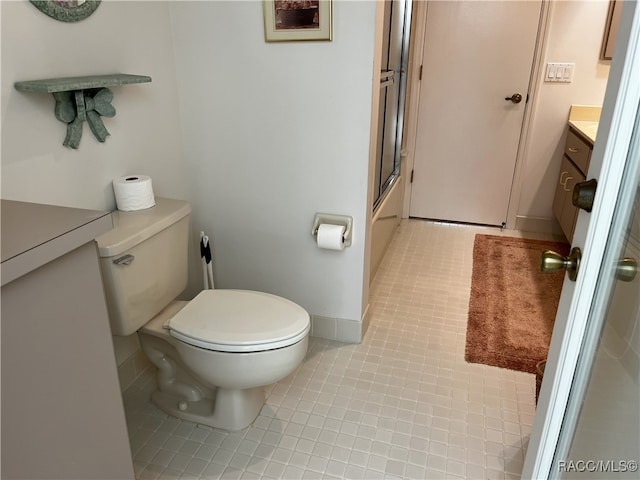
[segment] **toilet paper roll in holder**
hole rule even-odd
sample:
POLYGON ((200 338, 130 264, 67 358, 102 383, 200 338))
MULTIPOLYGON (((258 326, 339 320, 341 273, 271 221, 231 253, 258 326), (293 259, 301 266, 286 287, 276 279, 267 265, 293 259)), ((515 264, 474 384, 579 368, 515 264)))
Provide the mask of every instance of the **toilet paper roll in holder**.
POLYGON ((317 235, 320 224, 327 224, 345 226, 345 231, 343 235, 344 243, 345 247, 351 246, 352 240, 352 234, 353 220, 352 216, 321 213, 317 213, 314 220, 311 233, 317 239, 317 235))

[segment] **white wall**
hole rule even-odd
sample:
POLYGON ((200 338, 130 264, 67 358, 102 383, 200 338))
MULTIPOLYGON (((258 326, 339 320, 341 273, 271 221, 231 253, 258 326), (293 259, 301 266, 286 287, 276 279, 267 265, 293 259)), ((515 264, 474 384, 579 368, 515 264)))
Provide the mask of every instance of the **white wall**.
MULTIPOLYGON (((103 2, 90 18, 72 25, 45 16, 28 2, 2 2, 2 198, 98 209, 115 208, 111 180, 125 174, 140 173, 152 176, 156 195, 184 198, 192 202, 194 236, 202 229, 210 235, 214 249, 216 286, 265 290, 295 300, 317 317, 349 320, 357 330, 367 303, 364 277, 368 171, 376 3, 369 1, 334 1, 333 42, 290 42, 274 44, 264 42, 262 2, 254 0, 237 2, 103 2), (17 92, 13 87, 14 81, 118 72, 152 76, 152 83, 113 88, 117 116, 104 122, 111 135, 103 145, 96 141, 86 125, 78 151, 62 146, 66 127, 53 116, 54 101, 52 95, 17 92), (321 251, 316 247, 310 232, 315 212, 339 213, 354 216, 354 244, 343 252, 321 251)), ((201 288, 198 257, 194 253, 189 296, 201 288)))
POLYGON ((262 290, 290 298, 316 316, 360 322, 363 312, 364 230, 368 213, 367 192, 375 20, 375 2, 333 1, 333 42, 264 43, 262 2, 255 0, 236 2, 173 2, 171 7, 185 154, 189 176, 189 200, 193 203, 193 231, 205 230, 212 239, 215 260, 214 275, 218 287, 262 290), (310 233, 316 211, 354 216, 354 244, 342 252, 318 250, 310 233))
POLYGON ((539 89, 533 104, 533 123, 524 160, 523 183, 518 206, 518 217, 549 219, 553 218, 552 205, 566 133, 569 109, 572 104, 602 105, 611 61, 601 61, 599 57, 608 5, 607 0, 565 1, 551 1, 549 30, 542 62, 571 62, 576 64, 573 82, 569 84, 543 83, 544 70, 538 78, 539 89))
POLYGON ((111 181, 125 174, 140 173, 151 175, 157 195, 183 197, 186 191, 186 173, 180 130, 168 4, 164 2, 103 2, 92 16, 83 21, 70 24, 51 19, 39 11, 30 2, 2 1, 2 198, 94 209, 111 209, 115 207, 111 181), (12 87, 15 81, 110 73, 126 73, 152 76, 152 83, 112 88, 117 116, 103 120, 111 135, 104 144, 99 143, 85 124, 79 150, 73 150, 62 145, 66 131, 65 125, 54 117, 53 95, 19 92, 12 87))
MULTIPOLYGON (((88 208, 113 209, 112 178, 136 172, 152 175, 156 194, 185 198, 193 203, 193 231, 204 230, 211 236, 216 257, 215 276, 219 287, 259 289, 289 297, 317 316, 360 321, 366 306, 364 231, 368 214, 367 183, 376 4, 371 1, 333 1, 334 40, 330 42, 264 43, 261 1, 235 2, 103 2, 91 18, 73 25, 51 20, 27 2, 2 2, 2 197, 88 208), (112 135, 101 145, 86 128, 78 151, 61 146, 66 127, 54 118, 52 95, 17 92, 12 84, 19 80, 116 72, 151 75, 153 83, 114 88, 117 117, 104 120, 112 135), (343 213, 354 216, 354 244, 342 253, 318 250, 309 232, 315 212, 343 213)), ((607 1, 553 2, 545 60, 576 62, 576 77, 571 85, 542 84, 535 103, 534 123, 525 160, 518 215, 551 218, 551 205, 569 107, 573 103, 600 104, 604 93, 609 64, 598 59, 607 1)), ((191 294, 199 288, 198 264, 194 257, 191 294)))
MULTIPOLYGON (((180 198, 186 195, 188 173, 183 155, 168 2, 103 2, 90 18, 74 24, 67 24, 47 17, 27 1, 1 1, 2 118, 1 174, 2 198, 110 211, 115 205, 111 182, 115 178, 134 172, 152 176, 156 195, 180 198), (126 73, 152 76, 152 83, 112 88, 117 116, 103 120, 111 135, 104 144, 99 143, 85 124, 79 150, 73 150, 62 146, 67 127, 54 117, 53 95, 18 92, 13 86, 15 81, 111 73, 126 73)), ((139 358, 137 337, 113 337, 122 386, 126 386, 146 363, 139 358)))

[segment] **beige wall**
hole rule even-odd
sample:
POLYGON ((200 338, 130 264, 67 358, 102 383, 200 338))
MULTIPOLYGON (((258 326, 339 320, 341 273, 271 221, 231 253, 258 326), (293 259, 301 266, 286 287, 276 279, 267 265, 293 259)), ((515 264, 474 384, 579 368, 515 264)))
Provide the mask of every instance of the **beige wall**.
MULTIPOLYGON (((546 28, 542 33, 540 70, 532 81, 528 129, 522 145, 514 182, 508 219, 508 227, 541 232, 561 232, 552 214, 552 206, 567 128, 569 110, 572 104, 601 105, 604 98, 610 63, 599 59, 600 50, 608 7, 608 0, 586 0, 580 1, 546 0, 548 9, 546 28), (543 79, 547 62, 576 63, 573 83, 545 83, 543 79)), ((415 48, 412 54, 416 59, 421 59, 424 30, 417 22, 423 22, 428 3, 418 0, 419 4, 414 6, 413 44, 415 48)), ((416 133, 416 112, 411 108, 419 102, 419 88, 409 89, 409 103, 406 116, 411 120, 406 131, 405 144, 411 146, 416 133)), ((409 216, 410 186, 405 191, 403 206, 403 216, 409 216)), ((410 82, 415 86, 420 84, 418 72, 419 68, 410 70, 411 77, 410 82)), ((412 158, 404 166, 406 171, 411 169, 412 158)), ((442 95, 453 95, 457 92, 444 91, 442 95)))
POLYGON ((575 63, 574 81, 569 84, 543 83, 544 68, 536 80, 538 88, 533 105, 532 125, 523 161, 522 186, 518 201, 517 213, 520 220, 533 219, 549 220, 554 217, 551 210, 564 142, 569 109, 572 104, 602 105, 611 61, 601 61, 599 56, 608 5, 608 1, 551 1, 547 38, 544 46, 543 63, 552 62, 575 63))

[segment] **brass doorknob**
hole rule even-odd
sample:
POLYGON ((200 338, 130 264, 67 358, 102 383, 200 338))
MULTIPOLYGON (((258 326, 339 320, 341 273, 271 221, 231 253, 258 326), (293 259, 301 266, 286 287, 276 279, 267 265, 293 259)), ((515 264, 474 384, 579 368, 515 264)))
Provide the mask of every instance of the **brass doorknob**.
POLYGON ((581 250, 577 247, 573 247, 568 257, 565 257, 558 253, 550 250, 544 251, 541 256, 540 265, 541 271, 547 273, 555 272, 562 269, 566 269, 569 278, 572 282, 576 280, 581 258, 581 250))
POLYGON ((520 103, 522 100, 522 95, 518 93, 514 93, 513 95, 509 97, 505 97, 505 100, 513 102, 515 104, 520 103))
POLYGON ((616 267, 615 277, 619 280, 626 282, 630 282, 634 280, 637 273, 638 267, 636 259, 626 257, 619 261, 616 267))

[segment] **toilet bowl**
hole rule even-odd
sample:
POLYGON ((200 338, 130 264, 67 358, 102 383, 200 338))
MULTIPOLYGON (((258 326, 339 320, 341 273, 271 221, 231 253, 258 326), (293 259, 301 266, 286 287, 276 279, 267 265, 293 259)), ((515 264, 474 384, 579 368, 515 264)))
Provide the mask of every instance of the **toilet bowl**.
POLYGON ((97 239, 112 331, 113 335, 130 335, 137 331, 143 352, 157 369, 157 389, 151 396, 153 403, 168 414, 194 422, 228 430, 240 430, 248 426, 258 415, 265 401, 264 386, 277 382, 294 372, 306 355, 310 325, 309 315, 301 306, 281 297, 256 291, 219 289, 202 291, 190 302, 174 300, 186 286, 186 253, 188 246, 188 215, 191 209, 185 201, 156 198, 156 206, 146 210, 134 212, 114 212, 114 230, 97 239))
POLYGON ((302 361, 307 351, 309 327, 307 313, 299 306, 282 298, 258 292, 235 290, 204 290, 190 302, 174 302, 139 330, 142 349, 158 370, 158 390, 152 394, 152 400, 164 412, 184 419, 228 430, 241 430, 250 424, 259 413, 264 403, 264 386, 272 384, 291 374, 302 361))

